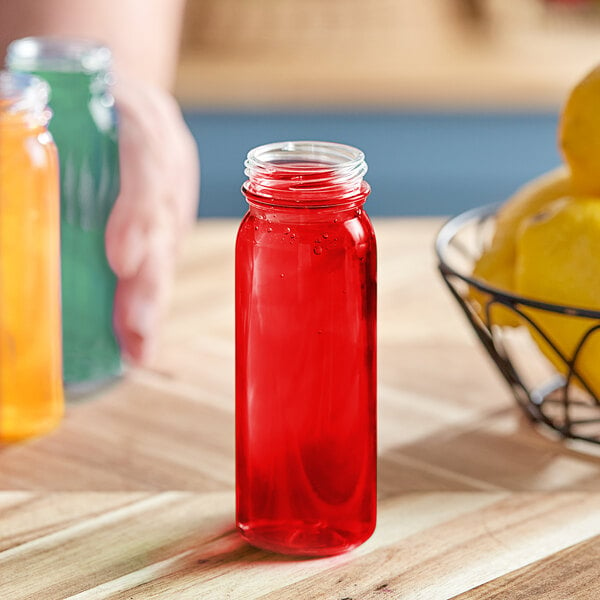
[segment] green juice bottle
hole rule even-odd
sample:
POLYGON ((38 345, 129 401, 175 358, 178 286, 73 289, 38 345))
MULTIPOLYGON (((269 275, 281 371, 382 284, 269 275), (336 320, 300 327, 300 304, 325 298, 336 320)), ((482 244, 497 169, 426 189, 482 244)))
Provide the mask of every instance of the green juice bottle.
POLYGON ((116 279, 107 261, 105 247, 105 231, 108 218, 119 191, 119 171, 116 115, 110 89, 111 54, 107 47, 89 41, 55 38, 25 38, 11 43, 8 52, 7 64, 11 70, 36 74, 50 84, 50 107, 53 113, 50 130, 59 151, 61 202, 61 248, 63 339, 63 378, 68 391, 76 393, 91 390, 120 375, 122 367, 119 347, 113 329, 113 309, 116 279))

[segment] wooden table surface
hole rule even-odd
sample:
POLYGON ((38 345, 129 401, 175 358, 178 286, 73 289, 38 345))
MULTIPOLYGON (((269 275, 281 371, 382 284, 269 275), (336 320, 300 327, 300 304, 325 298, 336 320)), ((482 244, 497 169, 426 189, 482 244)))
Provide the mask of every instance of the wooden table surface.
POLYGON ((347 555, 313 560, 294 560, 253 549, 241 541, 234 528, 234 435, 233 247, 236 222, 204 221, 185 244, 170 316, 155 367, 131 372, 123 381, 89 401, 70 406, 60 430, 39 440, 0 448, 0 599, 97 599, 319 599, 334 600, 542 598, 546 600, 600 598, 600 458, 548 438, 531 427, 514 406, 507 389, 481 351, 435 271, 432 241, 441 220, 376 220, 379 243, 379 510, 377 531, 367 543, 347 555))

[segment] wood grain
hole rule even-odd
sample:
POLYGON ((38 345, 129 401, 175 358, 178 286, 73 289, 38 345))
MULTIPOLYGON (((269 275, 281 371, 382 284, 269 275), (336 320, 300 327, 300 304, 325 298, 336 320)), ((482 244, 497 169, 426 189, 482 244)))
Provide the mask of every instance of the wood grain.
POLYGON ((548 585, 559 579, 561 570, 578 564, 578 570, 563 575, 563 589, 571 589, 570 598, 577 598, 578 589, 589 593, 596 565, 589 550, 599 546, 592 536, 600 534, 600 494, 577 493, 431 492, 399 495, 381 502, 377 532, 367 543, 349 555, 313 560, 292 560, 255 549, 242 542, 233 528, 233 493, 162 492, 157 494, 99 493, 69 493, 47 494, 42 501, 31 494, 4 492, 0 495, 1 506, 12 505, 15 510, 3 516, 5 549, 0 554, 0 596, 16 600, 74 598, 148 599, 169 597, 186 598, 270 599, 305 598, 448 598, 488 580, 496 580, 474 593, 473 598, 493 598, 518 584, 541 585, 538 575, 551 574, 548 585), (45 503, 45 523, 39 527, 25 524, 25 502, 38 503, 31 512, 38 515, 45 503), (520 568, 501 584, 496 578, 520 568), (571 551, 562 550, 587 539, 592 539, 571 551))
POLYGON ((529 565, 458 596, 453 600, 500 600, 510 594, 510 598, 516 600, 527 600, 531 598, 544 598, 544 600, 563 600, 567 598, 579 598, 583 600, 594 600, 600 597, 600 580, 598 576, 598 566, 600 562, 600 536, 596 536, 529 565))
POLYGON ((544 436, 523 418, 436 274, 432 243, 440 219, 394 219, 374 222, 379 241, 379 521, 373 538, 351 554, 316 560, 293 560, 259 551, 244 544, 234 529, 233 362, 233 242, 237 224, 231 221, 203 221, 184 244, 170 318, 165 326, 160 354, 148 370, 131 370, 122 381, 85 402, 69 405, 65 421, 55 433, 28 443, 0 448, 0 599, 96 599, 292 599, 357 600, 469 598, 594 598, 600 528, 600 457, 544 436))

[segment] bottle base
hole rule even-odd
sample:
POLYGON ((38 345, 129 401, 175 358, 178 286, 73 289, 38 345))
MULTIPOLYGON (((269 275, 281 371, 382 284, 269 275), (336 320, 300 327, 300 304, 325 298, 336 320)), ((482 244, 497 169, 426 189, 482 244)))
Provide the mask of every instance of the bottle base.
POLYGON ((0 445, 5 445, 23 442, 32 439, 40 437, 49 433, 56 429, 61 422, 63 411, 61 411, 45 420, 38 422, 33 426, 25 428, 6 428, 0 432, 0 445))
POLYGON ((369 538, 375 529, 374 525, 356 530, 349 530, 333 527, 326 523, 316 523, 308 524, 304 522, 295 523, 291 522, 279 523, 267 522, 269 523, 247 525, 238 523, 238 529, 244 539, 251 545, 258 548, 276 553, 299 557, 325 557, 345 553, 359 546, 369 538))
POLYGON ((67 397, 67 401, 87 396, 101 390, 122 376, 124 369, 124 365, 120 353, 116 351, 98 351, 93 353, 74 352, 72 349, 69 353, 65 350, 63 354, 63 382, 67 397))
POLYGON ((125 367, 120 363, 119 366, 110 372, 88 379, 69 381, 64 381, 65 395, 65 399, 68 404, 83 402, 90 399, 95 395, 118 383, 123 377, 125 373, 125 367))
POLYGON ((112 386, 119 382, 122 378, 125 371, 121 368, 116 372, 102 377, 84 381, 64 382, 65 396, 66 403, 76 403, 84 401, 112 386))

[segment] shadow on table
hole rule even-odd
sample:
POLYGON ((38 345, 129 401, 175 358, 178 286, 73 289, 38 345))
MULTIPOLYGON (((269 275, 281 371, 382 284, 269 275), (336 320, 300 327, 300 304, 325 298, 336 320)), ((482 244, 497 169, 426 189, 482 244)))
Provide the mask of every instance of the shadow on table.
POLYGON ((381 498, 411 491, 487 491, 496 490, 529 491, 572 490, 600 491, 600 456, 592 454, 595 448, 584 447, 572 448, 564 441, 551 439, 538 430, 524 417, 520 415, 516 407, 512 407, 491 416, 474 429, 448 431, 429 435, 411 443, 398 445, 384 451, 379 459, 379 493, 381 498))

